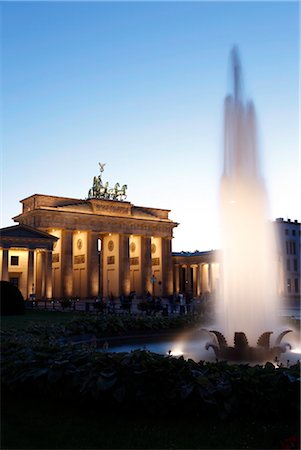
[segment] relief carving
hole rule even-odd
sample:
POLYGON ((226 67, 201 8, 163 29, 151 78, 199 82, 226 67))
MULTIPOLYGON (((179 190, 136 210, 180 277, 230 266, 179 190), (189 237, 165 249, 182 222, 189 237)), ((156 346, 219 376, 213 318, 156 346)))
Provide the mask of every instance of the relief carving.
POLYGON ((107 259, 107 263, 108 265, 115 264, 115 256, 108 256, 107 259))
POLYGON ((133 265, 139 265, 139 257, 131 257, 130 260, 130 266, 133 265))
POLYGON ((74 264, 80 264, 85 263, 85 255, 75 255, 74 258, 74 264))
POLYGON ((52 254, 52 263, 59 263, 59 255, 57 252, 56 254, 52 254))

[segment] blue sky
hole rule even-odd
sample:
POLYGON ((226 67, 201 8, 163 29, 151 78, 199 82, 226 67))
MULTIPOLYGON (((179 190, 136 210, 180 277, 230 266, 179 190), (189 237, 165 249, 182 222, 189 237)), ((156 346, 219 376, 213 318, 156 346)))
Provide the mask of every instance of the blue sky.
POLYGON ((128 200, 137 205, 171 209, 171 218, 180 223, 173 244, 173 250, 205 250, 219 247, 218 196, 222 157, 223 101, 229 89, 229 51, 237 43, 241 55, 246 96, 253 99, 258 114, 262 168, 270 200, 269 218, 284 217, 300 220, 300 175, 298 165, 299 52, 298 2, 275 2, 18 2, 2 3, 2 57, 3 129, 2 162, 2 227, 13 224, 11 218, 22 210, 19 200, 35 193, 39 193, 85 199, 94 175, 98 174, 98 161, 107 163, 103 178, 112 185, 117 182, 128 185, 128 200))

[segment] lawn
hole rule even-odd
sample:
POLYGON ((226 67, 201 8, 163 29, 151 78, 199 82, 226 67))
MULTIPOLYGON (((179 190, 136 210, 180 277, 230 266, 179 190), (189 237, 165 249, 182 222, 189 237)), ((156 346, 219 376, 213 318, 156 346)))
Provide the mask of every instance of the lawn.
POLYGON ((26 310, 24 315, 20 315, 4 316, 1 317, 1 330, 5 331, 12 328, 21 329, 25 329, 33 324, 45 324, 49 323, 54 324, 64 324, 84 313, 74 312, 51 311, 37 310, 26 310))
MULTIPOLYGON (((95 314, 87 314, 83 312, 64 311, 34 310, 26 310, 24 316, 20 315, 4 316, 1 317, 1 330, 5 331, 12 328, 19 329, 25 329, 29 326, 36 324, 61 324, 63 325, 69 322, 73 319, 85 318, 90 317, 95 317, 95 314)), ((287 325, 285 326, 290 326, 296 329, 300 329, 300 320, 296 319, 288 318, 283 318, 282 321, 287 325)))

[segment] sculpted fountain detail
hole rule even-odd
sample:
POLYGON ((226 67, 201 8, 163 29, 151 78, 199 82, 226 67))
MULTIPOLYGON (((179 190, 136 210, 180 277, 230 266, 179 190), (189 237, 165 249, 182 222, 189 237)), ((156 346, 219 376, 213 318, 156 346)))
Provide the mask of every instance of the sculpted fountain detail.
POLYGON ((242 85, 241 68, 237 49, 233 48, 231 55, 231 69, 233 81, 233 94, 226 96, 224 110, 224 168, 220 184, 221 219, 223 248, 222 271, 222 298, 218 300, 220 304, 218 314, 219 320, 218 327, 219 331, 211 330, 213 341, 207 344, 206 348, 212 347, 217 357, 240 360, 253 360, 278 357, 281 352, 285 351, 287 344, 281 345, 281 340, 290 330, 283 331, 274 342, 274 346, 270 348, 270 338, 273 332, 279 330, 278 311, 278 302, 276 290, 276 252, 272 227, 267 218, 268 205, 265 187, 260 171, 256 133, 256 120, 253 102, 245 103, 242 94, 242 85), (234 346, 228 346, 228 344, 234 335, 234 346))

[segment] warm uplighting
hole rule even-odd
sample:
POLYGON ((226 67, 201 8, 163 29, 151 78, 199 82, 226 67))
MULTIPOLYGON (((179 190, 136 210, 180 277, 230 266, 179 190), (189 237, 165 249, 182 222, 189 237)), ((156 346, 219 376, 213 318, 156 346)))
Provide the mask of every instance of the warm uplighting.
POLYGON ((292 353, 301 354, 301 348, 295 348, 290 350, 292 353))
POLYGON ((181 356, 183 355, 183 351, 179 348, 175 348, 175 349, 169 351, 168 354, 172 356, 181 356))

